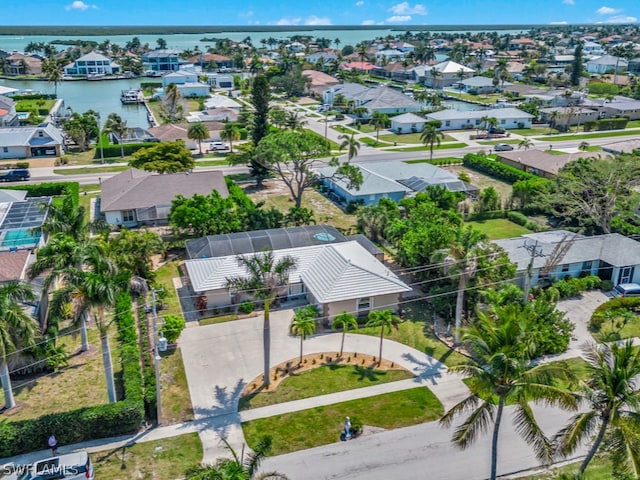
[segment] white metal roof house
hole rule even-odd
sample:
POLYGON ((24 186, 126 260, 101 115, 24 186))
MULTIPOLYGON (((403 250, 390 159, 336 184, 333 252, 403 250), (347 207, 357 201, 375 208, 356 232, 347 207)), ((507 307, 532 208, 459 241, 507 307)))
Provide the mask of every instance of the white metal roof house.
POLYGON ((616 233, 588 237, 562 230, 528 234, 519 237, 493 241, 505 250, 511 261, 517 264, 519 282, 522 283, 531 259, 530 255, 523 245, 527 243, 537 242, 543 256, 534 258, 533 269, 532 286, 548 281, 564 279, 567 275, 577 277, 584 273, 598 275, 604 280, 610 280, 616 285, 623 283, 640 283, 640 242, 616 233), (548 272, 544 271, 545 263, 558 244, 573 238, 573 242, 559 260, 548 272))
POLYGON ((384 86, 370 88, 357 84, 345 84, 338 85, 324 92, 323 97, 326 104, 333 104, 336 96, 340 94, 344 96, 348 101, 352 101, 355 107, 365 107, 368 111, 368 116, 371 116, 375 112, 386 114, 394 114, 410 112, 417 112, 422 109, 422 105, 418 102, 397 90, 384 86))
POLYGON ((422 132, 427 121, 424 117, 419 116, 413 113, 406 113, 404 114, 398 115, 391 118, 391 130, 398 134, 413 133, 422 132))
POLYGON ((475 76, 473 77, 460 80, 453 84, 453 87, 467 93, 472 92, 476 92, 479 94, 485 94, 497 92, 500 88, 512 85, 512 83, 504 81, 504 85, 500 81, 496 86, 494 83, 494 79, 492 78, 481 76, 475 76))
POLYGON ((418 66, 414 68, 415 79, 417 83, 422 83, 433 88, 440 88, 452 85, 460 80, 460 72, 469 77, 475 73, 475 70, 450 60, 446 60, 433 66, 425 65, 418 66), (432 72, 435 70, 439 74, 434 76, 432 72))
POLYGON ((78 59, 64 67, 64 75, 88 75, 95 74, 110 75, 119 73, 121 69, 119 64, 112 61, 109 57, 94 51, 92 51, 78 58, 78 59))
POLYGON ((384 162, 370 162, 366 164, 358 164, 363 177, 363 182, 359 189, 351 188, 346 180, 338 177, 332 178, 335 172, 335 167, 324 167, 318 169, 320 180, 326 187, 344 203, 356 202, 365 205, 377 204, 381 198, 388 198, 398 203, 402 198, 419 193, 431 186, 441 186, 450 191, 463 192, 473 196, 480 192, 478 188, 460 180, 453 174, 443 169, 427 163, 407 163, 400 161, 386 161, 384 162))
MULTIPOLYGON (((400 295, 412 289, 408 286, 356 241, 273 250, 273 256, 276 261, 285 256, 290 256, 295 259, 296 265, 289 277, 288 285, 280 292, 280 300, 305 299, 310 303, 318 306, 323 317, 329 320, 344 310, 362 315, 376 309, 397 309, 400 295)), ((208 308, 231 306, 246 299, 250 296, 231 291, 226 287, 227 279, 248 276, 244 266, 240 265, 236 254, 228 256, 185 260, 185 267, 192 290, 198 295, 206 295, 208 308)), ((247 256, 256 255, 250 252, 247 256)))
POLYGON ((437 120, 442 122, 441 130, 455 130, 481 128, 483 117, 495 117, 498 121, 498 126, 505 129, 530 128, 532 121, 535 117, 530 114, 515 108, 498 108, 472 111, 459 111, 451 109, 444 110, 427 114, 426 118, 429 120, 437 120))
POLYGON ((172 201, 178 194, 190 198, 195 194, 208 195, 214 190, 218 191, 222 197, 228 197, 228 192, 223 173, 219 171, 161 174, 135 169, 129 169, 103 181, 101 186, 100 211, 105 217, 107 223, 117 226, 134 227, 148 224, 152 225, 167 223, 172 201))
POLYGON ((62 132, 51 124, 45 123, 37 126, 20 126, 0 127, 0 159, 11 159, 41 157, 55 157, 61 155, 64 141, 62 132))

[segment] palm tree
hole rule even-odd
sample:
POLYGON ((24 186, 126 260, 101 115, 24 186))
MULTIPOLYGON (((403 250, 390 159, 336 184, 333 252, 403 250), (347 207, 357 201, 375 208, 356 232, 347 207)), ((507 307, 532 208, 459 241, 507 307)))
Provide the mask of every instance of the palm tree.
POLYGON ((442 76, 442 74, 434 65, 429 71, 429 72, 431 79, 431 86, 432 88, 436 88, 438 78, 442 76))
POLYGON ((221 458, 212 466, 198 466, 186 472, 185 480, 288 480, 286 476, 277 472, 268 472, 258 473, 258 467, 271 450, 272 446, 271 437, 265 436, 258 440, 256 444, 253 448, 253 452, 244 459, 244 449, 240 456, 235 451, 224 438, 223 441, 231 453, 233 458, 221 458))
POLYGON ((226 122, 223 127, 220 133, 220 137, 224 140, 229 141, 230 149, 230 153, 233 153, 233 141, 240 139, 240 130, 238 126, 234 123, 230 122, 226 122))
MULTIPOLYGON (((103 133, 108 135, 113 133, 117 135, 120 146, 121 154, 121 158, 124 158, 124 139, 128 133, 128 128, 126 120, 123 120, 119 115, 115 113, 111 113, 108 117, 103 128, 103 133)), ((100 138, 100 142, 102 142, 102 138, 100 138)))
POLYGON ((287 114, 285 122, 286 127, 294 131, 298 130, 302 130, 303 127, 306 123, 299 114, 290 110, 287 114))
POLYGON ((296 336, 300 336, 300 356, 299 363, 302 364, 303 352, 303 341, 309 336, 315 333, 316 327, 315 316, 318 314, 314 306, 307 306, 297 310, 293 319, 290 325, 290 333, 296 336))
POLYGON ((446 275, 450 273, 458 276, 458 281, 456 301, 455 321, 454 340, 457 345, 460 341, 460 330, 462 322, 462 316, 464 308, 464 297, 466 288, 468 283, 475 274, 477 267, 477 257, 481 255, 481 249, 486 239, 485 235, 474 229, 470 226, 458 232, 458 237, 448 249, 436 252, 433 259, 435 263, 442 264, 446 275))
POLYGON ((635 445, 637 441, 637 426, 640 419, 640 392, 639 388, 640 368, 640 359, 631 340, 627 340, 623 345, 617 344, 588 345, 585 349, 584 357, 587 361, 588 381, 581 386, 581 398, 589 406, 587 410, 577 414, 570 421, 555 437, 559 452, 565 456, 574 452, 579 445, 596 433, 595 438, 578 471, 583 474, 591 461, 600 448, 607 432, 610 436, 609 448, 610 454, 616 454, 621 459, 625 459, 632 466, 634 477, 640 475, 640 452, 635 445))
POLYGON ((589 143, 585 141, 582 141, 579 146, 578 149, 581 151, 588 151, 590 147, 589 143))
POLYGON ((392 309, 388 309, 384 310, 373 310, 369 312, 368 318, 367 327, 380 327, 380 341, 378 363, 380 364, 382 360, 382 350, 385 331, 390 332, 392 328, 397 328, 398 324, 402 321, 399 316, 395 315, 392 309))
POLYGON ((63 80, 64 75, 63 70, 60 64, 57 60, 53 59, 48 59, 43 62, 43 72, 46 76, 49 81, 54 84, 54 92, 57 98, 57 87, 59 83, 63 80))
POLYGON ((176 119, 181 107, 180 103, 181 95, 175 83, 170 83, 165 89, 164 93, 165 98, 165 102, 169 119, 171 121, 176 119))
POLYGON ((425 146, 429 146, 430 154, 430 159, 433 160, 433 154, 434 146, 440 146, 441 141, 444 137, 443 133, 439 131, 435 125, 430 124, 426 124, 420 136, 421 139, 425 145, 425 146))
POLYGON ((342 134, 338 138, 342 141, 339 147, 340 150, 347 149, 348 151, 348 159, 349 161, 358 155, 358 152, 361 145, 359 141, 354 137, 354 133, 350 135, 342 134))
POLYGON ((533 143, 531 140, 531 139, 525 137, 525 138, 518 143, 518 149, 523 148, 526 150, 527 150, 532 147, 533 143))
POLYGON ((456 429, 452 438, 453 443, 463 449, 469 447, 482 433, 486 433, 493 424, 491 448, 491 480, 495 480, 498 455, 498 440, 505 404, 515 405, 515 428, 532 447, 537 457, 545 461, 550 461, 553 454, 553 447, 538 425, 529 404, 529 400, 540 401, 565 408, 577 408, 575 395, 553 385, 556 378, 568 378, 567 369, 557 364, 549 363, 535 366, 530 360, 535 351, 535 346, 528 341, 527 322, 522 317, 522 307, 517 305, 494 308, 493 316, 479 311, 477 321, 464 332, 463 339, 471 357, 463 364, 451 367, 449 371, 463 373, 470 381, 474 392, 444 414, 440 422, 447 427, 462 413, 471 411, 469 417, 456 429))
POLYGON ((15 407, 15 401, 12 389, 8 364, 8 356, 20 348, 34 345, 38 326, 37 321, 24 311, 22 302, 31 301, 35 298, 32 289, 28 284, 13 281, 0 285, 0 378, 4 392, 5 408, 9 409, 15 407))
POLYGON ((387 115, 383 114, 378 111, 374 111, 371 119, 371 123, 376 130, 376 145, 379 141, 379 132, 381 128, 386 128, 389 124, 389 119, 387 115))
POLYGON ((251 256, 238 256, 237 260, 239 265, 244 267, 248 275, 244 277, 227 278, 227 287, 236 290, 238 294, 245 294, 262 301, 264 306, 263 335, 264 375, 263 385, 267 388, 270 383, 269 373, 270 369, 270 329, 269 316, 271 304, 276 298, 281 290, 288 282, 289 275, 296 265, 296 259, 290 256, 284 256, 276 260, 271 250, 251 256))
POLYGON ((340 314, 336 315, 331 325, 332 329, 342 329, 342 333, 340 349, 340 357, 342 357, 345 337, 347 332, 350 328, 357 329, 358 325, 356 317, 345 310, 343 310, 340 314))
POLYGON ((187 133, 187 137, 192 140, 196 140, 198 142, 199 150, 199 154, 202 155, 202 141, 207 139, 210 135, 208 128, 201 122, 197 122, 189 125, 187 133))

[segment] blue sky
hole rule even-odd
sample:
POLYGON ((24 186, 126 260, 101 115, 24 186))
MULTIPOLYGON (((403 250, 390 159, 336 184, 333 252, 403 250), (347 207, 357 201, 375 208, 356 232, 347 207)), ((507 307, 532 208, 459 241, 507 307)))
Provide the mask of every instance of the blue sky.
POLYGON ((307 25, 432 25, 598 23, 634 23, 640 18, 640 0, 476 0, 440 1, 338 0, 307 1, 301 0, 252 0, 246 1, 196 0, 57 0, 0 0, 0 25, 307 25))

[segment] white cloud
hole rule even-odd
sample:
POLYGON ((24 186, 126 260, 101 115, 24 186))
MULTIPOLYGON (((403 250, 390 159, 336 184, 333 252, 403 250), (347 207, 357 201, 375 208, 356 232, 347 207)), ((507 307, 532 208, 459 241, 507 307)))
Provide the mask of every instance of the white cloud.
POLYGON ((554 21, 549 23, 551 24, 549 25, 566 25, 569 23, 566 21, 554 21))
POLYGON ((299 18, 282 18, 276 21, 275 25, 285 26, 292 25, 298 25, 301 23, 302 19, 298 17, 299 18))
POLYGON ((254 13, 252 10, 248 10, 250 11, 243 11, 239 13, 238 14, 239 17, 244 18, 248 18, 253 17, 254 13))
POLYGON ((620 11, 621 10, 605 6, 601 6, 596 12, 600 15, 613 15, 619 13, 620 11))
POLYGON ((315 26, 320 25, 331 25, 332 23, 330 18, 328 17, 319 17, 314 15, 310 15, 305 21, 304 24, 307 25, 315 26))
POLYGON ((417 15, 426 15, 427 11, 424 5, 420 4, 416 4, 412 7, 409 3, 405 1, 392 6, 388 11, 393 12, 396 16, 417 15))
POLYGON ((575 0, 562 0, 562 3, 568 5, 575 5, 575 0))
POLYGON ((355 3, 355 6, 359 7, 363 6, 365 2, 362 0, 360 0, 355 3))
POLYGON ((66 10, 78 10, 85 11, 91 8, 91 9, 95 9, 99 8, 95 4, 91 5, 85 3, 81 0, 75 0, 70 4, 65 7, 66 10))
POLYGON ((386 22, 391 23, 398 23, 407 22, 411 20, 413 18, 409 15, 395 15, 386 19, 386 22))
POLYGON ((361 25, 375 25, 376 22, 375 21, 371 19, 366 19, 368 20, 363 20, 361 23, 361 25))
POLYGON ((620 16, 615 16, 611 17, 604 22, 607 23, 619 23, 623 24, 632 23, 636 23, 638 20, 638 18, 632 16, 618 15, 620 16))

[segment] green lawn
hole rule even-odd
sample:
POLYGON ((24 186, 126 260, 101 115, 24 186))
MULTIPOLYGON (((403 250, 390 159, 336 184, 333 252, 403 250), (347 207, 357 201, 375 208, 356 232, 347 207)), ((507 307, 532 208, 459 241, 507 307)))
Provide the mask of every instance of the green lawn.
MULTIPOLYGON (((385 141, 391 143, 398 142, 396 143, 418 144, 423 145, 423 142, 421 138, 421 133, 409 133, 407 134, 390 134, 380 135, 380 140, 385 141)), ((445 134, 441 142, 454 142, 457 140, 455 138, 445 134)))
MULTIPOLYGON (((393 329, 391 333, 385 335, 385 339, 393 340, 416 349, 450 366, 462 363, 466 358, 457 352, 450 349, 433 335, 431 319, 431 316, 424 302, 413 302, 405 305, 405 312, 404 317, 412 320, 401 323, 397 329, 393 329)), ((358 334, 366 334, 379 337, 380 329, 375 327, 364 327, 352 332, 358 334)))
MULTIPOLYGON (((596 456, 589 465, 586 471, 585 480, 612 480, 611 464, 609 460, 604 456, 596 456)), ((580 459, 571 464, 555 468, 551 468, 548 472, 538 474, 524 477, 520 477, 520 480, 555 480, 559 479, 561 474, 569 475, 566 479, 575 478, 570 475, 577 474, 582 460, 580 459)))
MULTIPOLYGON (((430 151, 430 148, 427 146, 420 147, 416 147, 392 148, 386 151, 401 152, 424 151, 430 151)), ((434 151, 439 150, 462 148, 466 147, 468 145, 465 143, 452 143, 448 144, 442 144, 439 146, 434 146, 434 151)))
POLYGON ((489 105, 491 104, 495 104, 501 95, 499 94, 493 94, 473 95, 467 94, 469 93, 448 91, 445 93, 449 96, 468 101, 481 103, 489 105))
POLYGON ((216 166, 228 166, 229 162, 225 159, 219 159, 213 160, 204 160, 196 161, 195 165, 196 169, 197 167, 216 166))
POLYGON ((567 135, 557 135, 535 138, 536 140, 548 142, 571 140, 582 140, 599 138, 603 138, 623 136, 636 135, 640 133, 640 130, 635 130, 624 130, 606 131, 594 133, 567 135))
POLYGON ((168 309, 162 311, 163 315, 170 314, 182 315, 180 304, 172 279, 180 276, 178 269, 181 260, 177 259, 168 262, 156 271, 156 282, 163 287, 165 296, 162 301, 168 305, 168 309))
POLYGON ((509 132, 515 134, 525 136, 531 136, 544 134, 544 130, 543 129, 535 128, 530 128, 526 129, 510 129, 509 132))
POLYGON ((199 465, 202 460, 202 445, 197 433, 191 433, 156 441, 135 444, 129 447, 124 447, 109 451, 103 451, 92 454, 96 477, 102 480, 140 479, 153 480, 172 480, 184 477, 185 471, 194 466, 199 465))
POLYGON ((378 143, 374 138, 366 137, 362 137, 358 139, 361 143, 374 147, 379 147, 388 146, 388 144, 378 143))
POLYGON ((360 133, 359 131, 352 128, 346 127, 342 125, 337 125, 329 127, 343 134, 347 134, 351 135, 352 134, 356 134, 360 133))
POLYGON ((260 393, 240 398, 239 410, 254 408, 332 393, 376 385, 384 383, 413 378, 413 374, 405 370, 394 370, 384 371, 353 365, 324 365, 298 374, 291 375, 280 383, 274 391, 260 393))
POLYGON ((52 99, 31 99, 27 100, 17 100, 15 108, 17 112, 34 111, 39 114, 39 110, 45 110, 50 111, 53 107, 56 100, 52 99))
POLYGON ((53 172, 54 174, 63 175, 74 175, 98 173, 102 173, 121 172, 129 169, 131 167, 124 165, 120 166, 91 167, 70 168, 66 168, 54 169, 53 172))
POLYGON ((273 439, 273 449, 270 455, 277 455, 337 442, 343 427, 344 416, 356 418, 365 425, 389 429, 399 428, 439 419, 443 413, 442 405, 433 393, 426 387, 418 387, 413 389, 385 394, 377 396, 275 416, 243 423, 243 432, 250 448, 267 432, 273 439))
MULTIPOLYGON (((90 346, 89 352, 79 353, 80 337, 70 335, 67 328, 62 329, 58 345, 64 345, 68 356, 69 366, 60 368, 58 372, 24 376, 11 379, 17 407, 2 414, 5 421, 14 421, 34 418, 47 414, 56 413, 108 403, 107 390, 100 346, 99 334, 96 327, 88 329, 90 346)), ((118 345, 114 335, 110 335, 110 342, 117 391, 120 386, 117 380, 121 371, 118 345)), ((4 395, 0 391, 0 404, 4 404, 4 395)))
POLYGON ((462 164, 462 158, 456 157, 444 157, 438 158, 432 160, 426 159, 405 160, 404 163, 412 164, 421 163, 428 163, 436 165, 453 165, 462 164))
POLYGON ((170 348, 161 354, 160 366, 161 374, 162 410, 163 421, 169 424, 180 423, 193 420, 193 410, 187 380, 180 348, 170 348))
POLYGON ((485 141, 478 141, 479 144, 484 145, 488 145, 507 144, 516 145, 520 143, 520 140, 516 139, 503 139, 505 140, 485 141))
POLYGON ((466 222, 467 224, 473 226, 474 228, 487 236, 489 240, 495 240, 516 237, 524 234, 531 233, 531 231, 506 219, 500 218, 496 219, 490 219, 466 222))
POLYGON ((612 318, 613 324, 607 320, 602 324, 601 329, 597 332, 593 332, 593 336, 597 342, 608 342, 627 338, 640 337, 640 315, 635 315, 627 324, 623 326, 623 316, 616 316, 612 318))

